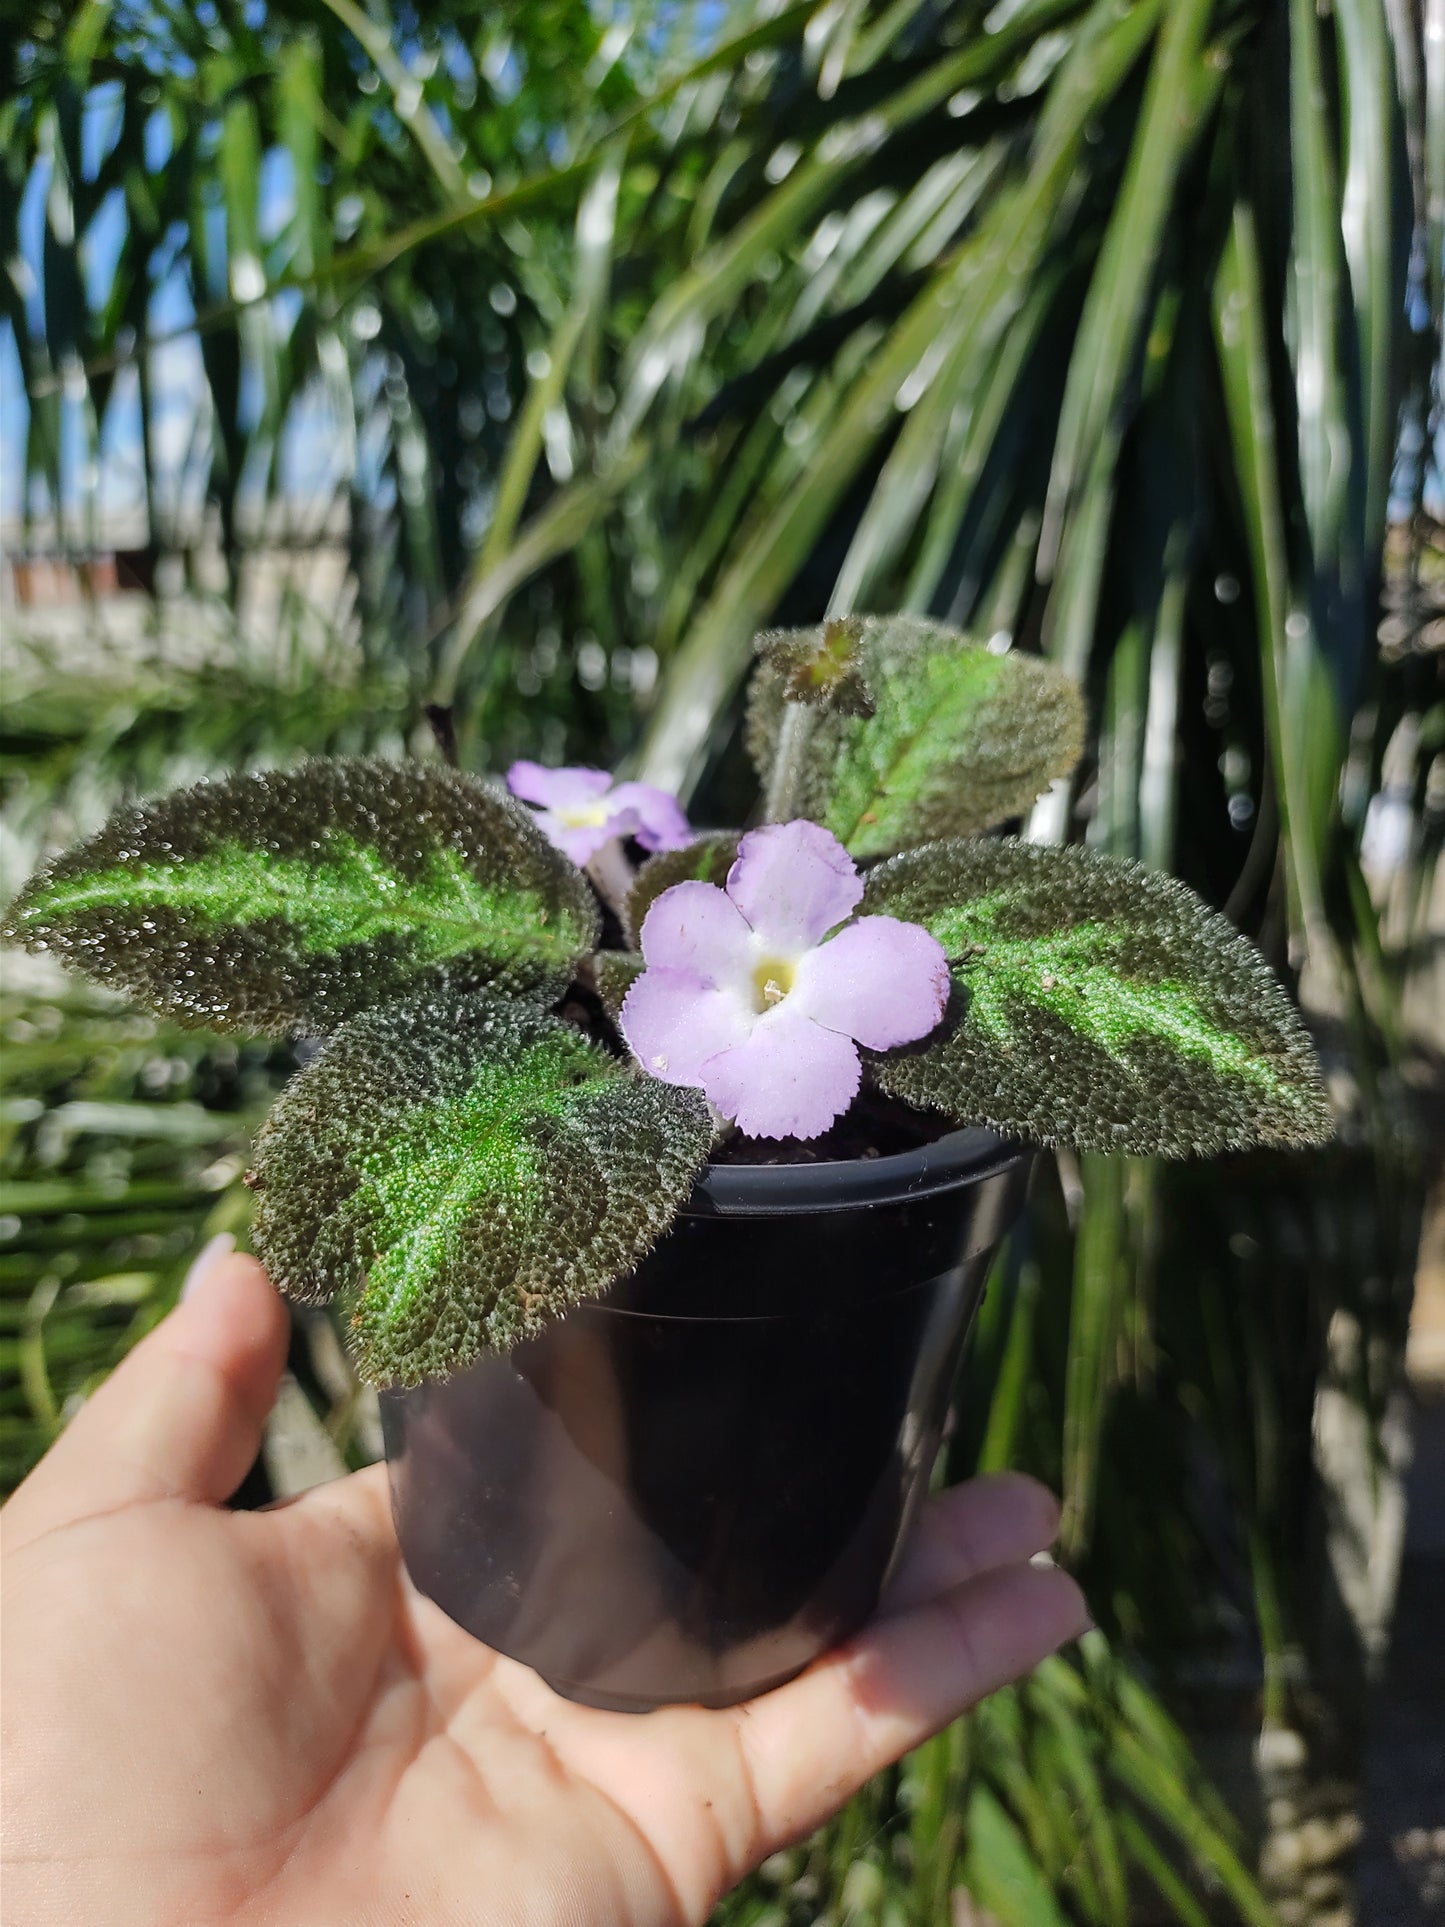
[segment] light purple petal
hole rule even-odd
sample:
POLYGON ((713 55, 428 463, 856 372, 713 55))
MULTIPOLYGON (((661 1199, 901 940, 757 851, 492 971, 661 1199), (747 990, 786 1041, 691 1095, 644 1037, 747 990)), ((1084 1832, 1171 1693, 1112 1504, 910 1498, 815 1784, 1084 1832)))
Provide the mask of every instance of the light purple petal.
POLYGON ((704 984, 725 987, 746 999, 750 997, 756 954, 752 933, 744 917, 721 888, 699 881, 686 881, 661 892, 649 908, 640 933, 640 946, 649 968, 660 967, 667 970, 692 972, 704 984))
POLYGON ((640 826, 637 809, 627 806, 618 806, 611 795, 604 800, 602 807, 605 813, 603 830, 607 838, 625 838, 634 835, 640 826))
POLYGON ((827 932, 850 915, 863 895, 864 884, 842 844, 826 830, 804 819, 755 829, 743 837, 727 881, 727 892, 764 944, 784 954, 796 954, 819 942, 827 932))
POLYGON ((579 867, 585 866, 598 851, 617 834, 616 830, 608 823, 593 826, 577 827, 568 823, 565 818, 551 812, 543 811, 536 817, 537 824, 552 844, 566 855, 579 867))
POLYGON ((702 1065, 702 1088, 710 1100, 747 1136, 816 1138, 848 1107, 859 1089, 861 1065, 857 1047, 847 1038, 784 1006, 756 1023, 748 1039, 722 1051, 702 1065))
POLYGON ((669 1083, 704 1087, 702 1064, 745 1040, 753 1020, 738 1000, 686 971, 649 968, 632 983, 620 1011, 620 1026, 627 1043, 649 1074, 669 1083))
POLYGON ((511 793, 525 801, 553 810, 564 810, 596 801, 611 789, 612 779, 607 771, 584 767, 549 768, 531 761, 519 760, 508 769, 506 781, 511 793))
POLYGON ((951 987, 944 947, 922 926, 885 916, 866 916, 852 923, 800 960, 789 1001, 823 1027, 846 1034, 872 1049, 887 1049, 925 1037, 941 1020, 951 987))
POLYGON ((652 852, 686 847, 694 838, 685 813, 675 797, 660 788, 640 782, 625 782, 618 785, 608 800, 609 805, 631 810, 636 817, 630 831, 644 848, 652 852))

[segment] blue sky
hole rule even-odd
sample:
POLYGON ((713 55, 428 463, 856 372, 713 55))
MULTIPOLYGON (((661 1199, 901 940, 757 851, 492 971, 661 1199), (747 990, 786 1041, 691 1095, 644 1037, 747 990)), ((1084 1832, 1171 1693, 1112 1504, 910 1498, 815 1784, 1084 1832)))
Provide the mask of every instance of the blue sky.
MULTIPOLYGON (((159 274, 149 305, 152 337, 180 336, 152 349, 153 431, 162 475, 179 473, 206 395, 199 344, 183 332, 195 314, 185 269, 177 265, 159 274)), ((139 509, 143 502, 139 387, 133 368, 118 376, 102 427, 97 479, 99 508, 106 517, 139 509)), ((11 523, 23 513, 28 412, 15 342, 8 322, 0 324, 0 519, 11 523)), ((284 488, 308 500, 327 484, 334 463, 325 411, 318 405, 298 409, 284 439, 281 461, 284 488)), ((19 210, 20 267, 32 329, 38 333, 43 320, 40 269, 52 174, 44 160, 32 170, 19 210)), ((124 232, 125 212, 119 188, 100 207, 81 240, 80 261, 90 301, 97 304, 110 284, 124 232)), ((276 238, 290 217, 293 195, 289 155, 275 148, 263 156, 258 202, 262 242, 276 238)), ((82 169, 93 179, 118 127, 118 95, 114 86, 100 86, 88 96, 81 129, 82 169)), ((72 511, 85 491, 86 417, 82 404, 71 397, 62 404, 64 467, 77 499, 66 505, 72 511)), ((170 152, 170 130, 164 115, 157 111, 146 128, 146 163, 154 173, 164 167, 170 152)), ((1397 479, 1404 488, 1423 447, 1423 424, 1405 423, 1397 479)), ((1445 427, 1436 440, 1429 498, 1437 513, 1445 509, 1439 472, 1445 468, 1445 427)), ((299 296, 281 296, 272 306, 277 326, 288 326, 299 305, 299 296)), ((187 237, 179 228, 170 239, 174 259, 181 261, 187 237)))
MULTIPOLYGON (((161 470, 175 474, 182 463, 206 391, 198 340, 183 333, 196 315, 185 267, 176 265, 159 276, 150 299, 150 332, 163 343, 152 350, 153 430, 161 470)), ((99 506, 106 516, 137 509, 144 503, 139 386, 134 369, 120 371, 100 429, 99 506)), ((23 513, 29 412, 13 330, 0 322, 0 519, 11 522, 23 513)), ((32 331, 44 326, 40 268, 51 181, 50 163, 41 161, 31 173, 18 212, 21 272, 32 331)), ((97 306, 110 284, 125 232, 125 205, 118 188, 103 202, 81 239, 79 259, 89 301, 97 306)), ((278 148, 264 154, 258 199, 263 240, 273 238, 284 227, 292 208, 290 156, 278 148)), ((90 95, 82 121, 82 167, 93 178, 115 133, 117 118, 114 90, 100 87, 90 95)), ((71 397, 61 407, 65 473, 78 481, 83 478, 87 446, 85 410, 71 397)), ((310 435, 288 434, 291 489, 305 496, 321 481, 325 460, 296 462, 296 451, 316 445, 310 435)), ((146 127, 146 160, 152 172, 164 167, 170 151, 169 127, 159 112, 146 127)), ((299 305, 298 297, 282 297, 273 306, 279 323, 285 326, 299 305)), ((173 256, 180 264, 186 236, 178 227, 171 239, 173 256)))

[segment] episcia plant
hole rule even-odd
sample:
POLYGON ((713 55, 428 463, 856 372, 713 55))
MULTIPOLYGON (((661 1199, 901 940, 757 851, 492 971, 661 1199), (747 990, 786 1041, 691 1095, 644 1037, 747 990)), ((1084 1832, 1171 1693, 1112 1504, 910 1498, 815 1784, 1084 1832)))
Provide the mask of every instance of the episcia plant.
POLYGON ((1179 882, 1101 853, 983 834, 1021 813, 1079 758, 1085 724, 1078 690, 1045 661, 989 649, 925 619, 855 617, 759 638, 747 738, 763 791, 757 828, 695 836, 675 798, 599 771, 514 764, 505 786, 437 764, 338 759, 207 783, 115 814, 100 832, 38 873, 10 908, 3 935, 61 955, 173 1020, 219 1030, 324 1040, 278 1100, 254 1147, 255 1246, 281 1290, 309 1305, 342 1297, 360 1370, 379 1384, 410 1385, 525 1338, 632 1269, 673 1220, 706 1160, 753 1138, 775 1157, 819 1155, 868 1110, 912 1115, 920 1137, 971 1124, 1044 1145, 1171 1155, 1324 1141, 1332 1120, 1313 1050, 1284 993, 1254 948, 1179 882))

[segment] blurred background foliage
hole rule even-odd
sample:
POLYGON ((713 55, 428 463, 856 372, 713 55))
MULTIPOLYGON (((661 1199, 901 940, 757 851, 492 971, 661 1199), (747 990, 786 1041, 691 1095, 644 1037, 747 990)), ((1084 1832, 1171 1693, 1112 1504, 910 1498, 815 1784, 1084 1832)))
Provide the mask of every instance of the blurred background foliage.
MULTIPOLYGON (((8 584, 3 872, 12 887, 42 849, 92 826, 119 796, 332 748, 432 754, 425 705, 452 709, 464 765, 496 768, 516 752, 629 766, 688 795, 697 821, 730 821, 747 803, 737 723, 754 630, 853 609, 924 611, 1066 664, 1086 686, 1095 730, 1082 771, 1023 827, 1035 838, 1083 838, 1182 875, 1254 937, 1298 989, 1327 1059, 1342 1125, 1327 1153, 1179 1166, 1060 1157, 1002 1260, 961 1388, 947 1474, 1019 1463, 1064 1491, 1066 1554, 1085 1579, 1102 1630, 886 1776, 817 1839, 777 1859, 721 1912, 729 1924, 1339 1919, 1364 1692, 1386 1642, 1398 1547, 1401 1359, 1441 1067, 1416 1019, 1439 949, 1429 918, 1445 815, 1445 557, 1438 542, 1445 28, 1426 0, 616 0, 388 5, 386 0, 42 0, 0 33, 0 359, 8 584)), ((244 1148, 290 1057, 173 1033, 10 959, 0 1140, 0 1444, 13 1483, 93 1384, 166 1307, 200 1238, 245 1223, 244 1148)), ((375 1433, 323 1325, 299 1327, 285 1407, 312 1469, 361 1462, 375 1433)), ((301 1475, 277 1446, 272 1485, 301 1475)))

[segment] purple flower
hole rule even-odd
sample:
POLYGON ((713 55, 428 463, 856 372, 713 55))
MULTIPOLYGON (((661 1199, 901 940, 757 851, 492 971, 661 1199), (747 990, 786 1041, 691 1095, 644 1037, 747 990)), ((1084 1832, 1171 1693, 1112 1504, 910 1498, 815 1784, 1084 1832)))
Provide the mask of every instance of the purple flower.
POLYGON ((725 888, 685 881, 659 894, 642 924, 641 945, 647 967, 628 992, 620 1017, 626 1041, 646 1069, 661 1080, 696 1087, 747 1136, 809 1138, 821 1134, 851 1103, 862 1079, 858 1044, 881 1050, 919 1039, 938 1025, 950 992, 943 947, 923 927, 880 915, 845 923, 863 896, 863 882, 842 845, 827 830, 802 820, 764 827, 743 837, 725 888))
POLYGON ((537 821, 549 840, 579 866, 585 865, 610 839, 632 836, 649 852, 683 847, 693 839, 685 814, 675 798, 659 788, 636 782, 615 783, 606 771, 584 767, 550 768, 525 760, 513 763, 505 779, 512 794, 541 808, 537 821))

